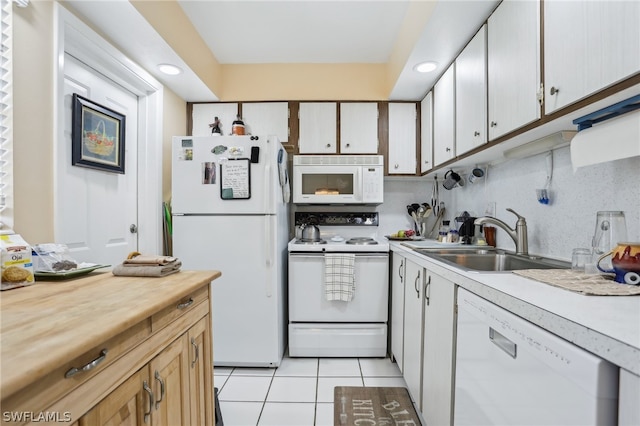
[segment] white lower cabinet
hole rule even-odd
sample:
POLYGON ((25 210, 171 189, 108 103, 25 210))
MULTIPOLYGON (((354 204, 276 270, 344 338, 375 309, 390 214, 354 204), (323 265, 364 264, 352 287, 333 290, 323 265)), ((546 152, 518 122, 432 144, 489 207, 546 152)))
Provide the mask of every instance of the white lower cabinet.
POLYGON ((424 268, 411 260, 405 259, 406 264, 405 268, 406 278, 405 288, 404 323, 404 345, 403 352, 404 356, 403 369, 403 376, 413 399, 419 407, 421 395, 421 379, 422 375, 421 371, 422 357, 422 309, 423 301, 422 294, 424 282, 424 268))
POLYGON ((427 424, 432 425, 442 425, 451 424, 453 408, 453 389, 455 310, 455 284, 442 277, 433 273, 428 269, 394 251, 393 255, 392 290, 392 297, 397 303, 392 303, 391 349, 400 368, 412 398, 427 424), (404 306, 397 301, 400 296, 400 288, 404 296, 404 306))
POLYGON ((423 417, 428 425, 452 425, 453 395, 455 308, 455 284, 446 279, 427 270, 424 292, 422 383, 421 409, 423 417))
POLYGON ((620 370, 619 383, 619 396, 618 419, 618 426, 625 426, 640 425, 640 404, 637 402, 640 401, 640 376, 621 368, 620 370))
POLYGON ((391 311, 390 316, 391 320, 390 329, 390 353, 395 360, 401 372, 403 372, 404 318, 404 310, 405 278, 406 270, 405 272, 406 259, 400 254, 392 252, 391 275, 391 311))

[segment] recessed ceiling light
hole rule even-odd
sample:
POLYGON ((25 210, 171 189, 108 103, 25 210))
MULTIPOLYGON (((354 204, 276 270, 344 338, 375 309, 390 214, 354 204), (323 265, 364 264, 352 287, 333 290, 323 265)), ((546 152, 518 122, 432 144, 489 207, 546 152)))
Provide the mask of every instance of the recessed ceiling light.
POLYGON ((417 64, 414 68, 415 71, 422 73, 426 73, 434 71, 437 67, 438 63, 431 61, 421 63, 417 64))
POLYGON ((174 65, 168 64, 158 64, 158 69, 165 74, 170 75, 177 75, 182 73, 182 69, 174 65))

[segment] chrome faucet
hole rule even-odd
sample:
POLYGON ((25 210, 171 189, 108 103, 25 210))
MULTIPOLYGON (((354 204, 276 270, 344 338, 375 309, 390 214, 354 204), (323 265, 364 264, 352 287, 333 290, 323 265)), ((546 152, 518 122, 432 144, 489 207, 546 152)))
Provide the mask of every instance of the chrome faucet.
POLYGON ((494 224, 506 231, 516 244, 516 254, 520 254, 524 255, 528 254, 528 244, 527 227, 525 218, 520 215, 510 208, 505 209, 518 217, 515 230, 510 227, 504 222, 496 218, 488 216, 480 217, 474 221, 474 225, 494 224))

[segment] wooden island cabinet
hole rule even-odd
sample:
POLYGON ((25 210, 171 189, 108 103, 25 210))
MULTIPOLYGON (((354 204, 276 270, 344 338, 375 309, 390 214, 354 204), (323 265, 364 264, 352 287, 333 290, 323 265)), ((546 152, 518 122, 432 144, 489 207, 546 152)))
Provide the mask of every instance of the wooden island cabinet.
POLYGON ((73 425, 212 425, 214 421, 210 283, 222 274, 217 271, 183 271, 162 278, 116 277, 108 273, 93 273, 87 277, 61 282, 44 282, 0 294, 1 317, 0 334, 0 385, 2 424, 56 423, 61 421, 73 425))

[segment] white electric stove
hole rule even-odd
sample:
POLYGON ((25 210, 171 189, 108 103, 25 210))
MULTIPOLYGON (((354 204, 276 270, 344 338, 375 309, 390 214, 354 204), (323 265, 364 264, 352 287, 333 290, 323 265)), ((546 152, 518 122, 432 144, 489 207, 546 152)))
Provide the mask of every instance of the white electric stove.
POLYGON ((378 213, 304 213, 296 212, 295 221, 297 226, 309 223, 316 224, 320 231, 320 241, 305 242, 297 237, 288 243, 289 259, 289 356, 297 357, 386 357, 387 346, 389 242, 378 234, 378 213), (353 255, 355 286, 352 301, 327 300, 325 289, 326 279, 325 270, 327 254, 342 254, 353 255))
POLYGON ((378 218, 377 213, 296 213, 296 227, 309 223, 317 224, 320 230, 320 241, 316 242, 303 241, 299 238, 292 239, 288 245, 288 252, 389 252, 389 244, 387 238, 378 236, 378 218))

